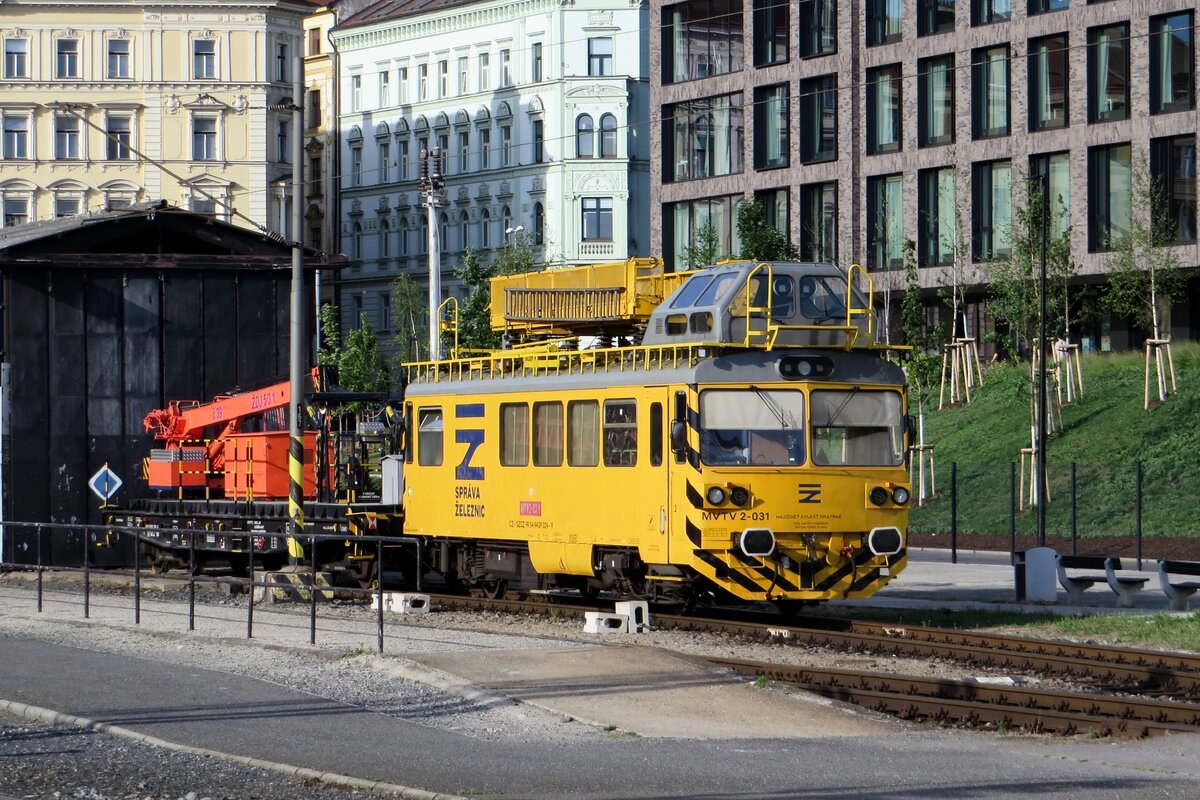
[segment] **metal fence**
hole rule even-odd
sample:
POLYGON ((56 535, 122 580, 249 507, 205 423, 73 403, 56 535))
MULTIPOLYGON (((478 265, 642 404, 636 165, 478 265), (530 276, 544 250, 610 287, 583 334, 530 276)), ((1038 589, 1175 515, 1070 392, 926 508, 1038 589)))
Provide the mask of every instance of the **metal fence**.
MULTIPOLYGON (((142 543, 149 541, 136 529, 111 526, 16 522, 3 522, 4 533, 23 531, 32 536, 34 556, 32 563, 0 560, 0 570, 35 572, 36 600, 38 613, 43 611, 45 573, 73 573, 83 575, 83 618, 90 618, 92 573, 133 578, 133 623, 141 625, 142 580, 147 571, 143 567, 141 558, 133 558, 133 568, 99 568, 93 565, 91 553, 99 540, 115 536, 131 539, 139 555, 142 543), (80 542, 81 566, 60 566, 49 564, 45 557, 54 538, 67 538, 80 542)), ((280 586, 262 578, 264 573, 255 566, 255 535, 249 535, 248 568, 245 575, 197 575, 196 537, 208 535, 208 530, 171 530, 188 539, 188 563, 185 576, 157 575, 157 579, 175 581, 187 585, 188 631, 195 630, 197 584, 225 586, 231 594, 243 590, 247 593, 246 638, 253 638, 256 587, 268 592, 280 586)), ((376 579, 374 588, 328 587, 331 591, 355 597, 373 598, 377 610, 376 623, 377 652, 384 652, 384 592, 381 579, 376 579)), ((422 557, 420 540, 412 537, 364 535, 354 537, 356 542, 373 544, 381 578, 385 546, 412 545, 419 565, 422 557)), ((317 585, 317 567, 314 559, 307 567, 307 582, 295 588, 309 591, 309 643, 316 645, 318 592, 326 588, 317 585)), ((316 544, 322 541, 347 541, 347 534, 305 533, 296 538, 309 545, 309 552, 315 552, 316 544)), ((422 588, 419 568, 416 574, 416 590, 422 588)))

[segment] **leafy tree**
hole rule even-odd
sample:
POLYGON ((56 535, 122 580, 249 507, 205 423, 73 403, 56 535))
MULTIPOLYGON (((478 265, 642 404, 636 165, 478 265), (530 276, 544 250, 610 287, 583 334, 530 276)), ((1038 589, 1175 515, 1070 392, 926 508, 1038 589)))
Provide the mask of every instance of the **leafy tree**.
POLYGON ((1146 160, 1143 156, 1134 165, 1131 181, 1131 216, 1129 230, 1111 239, 1113 254, 1110 260, 1109 289, 1104 299, 1104 306, 1115 314, 1130 317, 1138 326, 1149 329, 1154 339, 1163 339, 1163 318, 1171 303, 1179 297, 1184 287, 1179 258, 1170 245, 1175 243, 1177 232, 1175 222, 1170 216, 1165 199, 1165 188, 1157 177, 1150 175, 1146 160))
POLYGON ((321 309, 320 315, 323 337, 322 346, 318 354, 318 364, 336 366, 338 374, 338 383, 342 388, 352 391, 387 391, 390 386, 390 377, 378 348, 377 337, 364 314, 360 316, 358 327, 349 334, 343 343, 339 328, 337 307, 331 304, 324 304, 321 309))
POLYGON ((766 220, 764 206, 758 201, 742 202, 737 209, 736 228, 742 244, 741 258, 762 261, 796 260, 799 256, 797 250, 775 226, 766 220))
POLYGON ((492 264, 493 274, 497 276, 513 275, 532 271, 538 264, 538 252, 532 235, 527 231, 519 231, 514 234, 497 253, 492 264))
POLYGON ((718 234, 711 221, 707 221, 702 225, 694 230, 692 242, 683 249, 683 258, 686 268, 693 269, 713 264, 720 260, 720 244, 718 234))
POLYGON ((485 266, 475 250, 468 248, 463 256, 461 265, 456 271, 456 277, 463 282, 467 294, 459 313, 459 323, 458 344, 460 349, 467 350, 495 349, 500 347, 500 336, 490 327, 490 280, 495 273, 495 266, 485 266))
POLYGON ((941 346, 945 340, 945 327, 941 322, 931 326, 926 324, 924 297, 920 284, 915 242, 907 239, 903 246, 903 262, 906 287, 901 300, 901 324, 906 344, 912 348, 907 366, 905 370, 911 398, 917 399, 918 414, 923 414, 925 405, 932 395, 933 387, 939 382, 941 359, 941 346))
POLYGON ((400 275, 393 281, 391 290, 392 308, 392 316, 396 326, 396 333, 393 339, 398 364, 421 360, 423 352, 428 355, 422 348, 426 348, 429 339, 427 318, 428 314, 428 294, 409 275, 400 275))

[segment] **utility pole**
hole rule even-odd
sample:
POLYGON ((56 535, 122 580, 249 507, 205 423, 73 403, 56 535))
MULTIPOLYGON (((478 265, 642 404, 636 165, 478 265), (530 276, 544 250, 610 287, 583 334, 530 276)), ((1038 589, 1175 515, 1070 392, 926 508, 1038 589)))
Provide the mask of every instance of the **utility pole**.
POLYGON ((442 154, 440 148, 435 148, 431 151, 420 150, 420 187, 427 210, 428 226, 429 286, 429 325, 430 361, 440 361, 440 327, 439 312, 441 301, 441 260, 438 210, 445 205, 443 190, 445 184, 442 175, 442 154))
POLYGON ((1047 162, 1038 176, 1041 211, 1041 242, 1039 286, 1040 308, 1038 395, 1038 420, 1036 449, 1037 495, 1037 547, 1044 547, 1046 543, 1046 504, 1048 496, 1048 487, 1046 454, 1048 425, 1047 410, 1047 289, 1047 255, 1049 187, 1049 167, 1047 162))
POLYGON ((306 344, 304 339, 303 274, 303 238, 301 232, 303 225, 303 60, 298 51, 292 59, 293 79, 291 141, 292 175, 292 197, 291 220, 292 260, 290 306, 289 373, 291 406, 289 410, 289 537, 289 552, 297 556, 300 549, 299 536, 303 533, 304 523, 303 499, 304 475, 304 450, 300 423, 303 406, 303 354, 306 344))

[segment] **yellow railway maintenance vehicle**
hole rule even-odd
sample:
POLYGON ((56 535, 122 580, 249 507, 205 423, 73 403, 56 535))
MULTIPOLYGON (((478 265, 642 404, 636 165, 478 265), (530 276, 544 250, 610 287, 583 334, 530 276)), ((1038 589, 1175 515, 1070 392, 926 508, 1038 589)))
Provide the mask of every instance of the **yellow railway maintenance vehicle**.
POLYGON ((821 600, 872 595, 904 569, 909 490, 904 466, 907 434, 904 374, 875 342, 869 275, 856 265, 848 273, 830 264, 726 262, 682 275, 662 273, 660 263, 636 259, 626 263, 550 271, 493 280, 493 326, 505 329, 508 350, 408 365, 404 402, 408 437, 403 474, 404 533, 426 539, 428 564, 454 585, 477 587, 494 596, 513 589, 566 588, 690 605, 706 600, 773 601, 784 608, 821 600), (586 331, 607 347, 563 334, 586 331))

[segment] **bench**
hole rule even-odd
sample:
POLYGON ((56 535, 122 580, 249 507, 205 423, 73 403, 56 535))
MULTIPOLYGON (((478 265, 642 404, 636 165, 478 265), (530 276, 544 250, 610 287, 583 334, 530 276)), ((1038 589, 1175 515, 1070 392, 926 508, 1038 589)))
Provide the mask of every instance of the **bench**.
POLYGON ((1167 597, 1171 609, 1177 611, 1186 611, 1189 597, 1200 589, 1200 581, 1195 580, 1172 582, 1171 575, 1177 575, 1200 576, 1200 562, 1167 560, 1159 560, 1158 565, 1159 578, 1162 590, 1167 597))
POLYGON ((1133 596, 1136 591, 1140 590, 1149 579, 1141 576, 1122 575, 1116 573, 1123 568, 1119 558, 1100 556, 1076 556, 1058 555, 1057 560, 1057 569, 1060 585, 1067 591, 1069 605, 1083 605, 1083 592, 1098 582, 1106 582, 1117 596, 1117 606, 1125 608, 1133 607, 1133 596), (1068 574, 1067 570, 1094 570, 1090 573, 1078 574, 1068 574))

